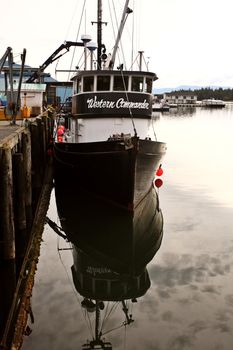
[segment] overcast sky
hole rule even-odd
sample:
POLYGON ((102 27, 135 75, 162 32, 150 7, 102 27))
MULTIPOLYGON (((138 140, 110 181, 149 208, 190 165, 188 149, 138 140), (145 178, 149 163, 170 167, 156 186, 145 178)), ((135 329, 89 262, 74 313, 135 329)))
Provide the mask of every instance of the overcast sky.
MULTIPOLYGON (((233 87, 233 45, 232 41, 233 33, 233 0, 131 0, 129 6, 134 9, 134 16, 130 15, 126 25, 124 50, 128 49, 130 58, 132 48, 144 51, 149 70, 157 72, 159 79, 154 86, 159 87, 175 87, 181 85, 196 85, 203 86, 216 85, 233 87), (132 33, 134 33, 134 45, 132 46, 132 33), (132 23, 134 17, 134 28, 132 23)), ((15 62, 20 63, 20 55, 25 47, 27 51, 26 64, 35 67, 40 65, 66 40, 75 41, 78 33, 80 17, 83 4, 83 0, 10 0, 1 2, 0 58, 8 46, 12 47, 15 62)), ((97 1, 87 0, 90 10, 85 10, 78 40, 84 32, 86 27, 86 33, 92 32, 95 26, 91 26, 90 21, 96 21, 96 10, 95 5, 97 1)), ((110 40, 109 35, 113 38, 111 21, 108 10, 112 0, 103 0, 103 21, 107 21, 108 25, 103 27, 103 42, 111 43, 106 52, 111 52, 113 44, 110 40)), ((46 71, 51 73, 55 78, 55 69, 66 69, 73 68, 78 62, 78 56, 73 59, 73 67, 71 67, 72 54, 67 54, 55 64, 48 67, 46 71)), ((114 4, 121 17, 124 0, 114 0, 114 4)))

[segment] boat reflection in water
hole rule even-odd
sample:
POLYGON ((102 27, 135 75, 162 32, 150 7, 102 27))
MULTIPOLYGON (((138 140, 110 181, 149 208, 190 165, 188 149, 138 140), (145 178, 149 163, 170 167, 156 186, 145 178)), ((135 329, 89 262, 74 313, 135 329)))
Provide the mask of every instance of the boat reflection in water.
POLYGON ((82 306, 87 314, 91 313, 95 320, 95 334, 92 340, 83 345, 83 349, 112 349, 112 345, 104 340, 104 331, 101 326, 101 311, 107 309, 109 301, 122 304, 125 320, 123 327, 134 322, 132 316, 128 314, 128 303, 136 302, 136 299, 144 295, 150 286, 150 281, 146 266, 153 258, 160 246, 163 234, 163 219, 156 190, 153 186, 147 195, 133 211, 113 205, 100 198, 96 198, 93 194, 78 190, 78 197, 74 187, 66 182, 63 186, 57 186, 55 181, 55 191, 57 208, 62 228, 73 247, 73 259, 72 274, 75 288, 82 297, 82 306))

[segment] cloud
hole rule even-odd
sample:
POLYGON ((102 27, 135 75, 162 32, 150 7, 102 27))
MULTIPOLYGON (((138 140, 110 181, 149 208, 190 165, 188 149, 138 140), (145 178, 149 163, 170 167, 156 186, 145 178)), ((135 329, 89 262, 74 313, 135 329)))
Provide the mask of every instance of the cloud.
POLYGON ((181 350, 189 348, 193 345, 192 337, 184 334, 185 335, 180 335, 171 339, 168 346, 169 350, 181 350))
POLYGON ((233 307, 233 294, 228 294, 230 295, 226 295, 225 298, 226 304, 231 307, 233 307))
POLYGON ((202 292, 216 294, 216 295, 220 295, 221 293, 221 287, 213 285, 204 285, 201 289, 202 292))
POLYGON ((218 323, 214 326, 214 330, 215 329, 221 332, 222 333, 231 333, 231 327, 230 327, 225 323, 218 323))
MULTIPOLYGON (((152 282, 161 287, 172 287, 184 285, 190 285, 194 289, 196 283, 206 282, 209 278, 219 276, 223 276, 229 273, 231 270, 232 265, 223 261, 220 257, 211 257, 210 255, 204 254, 197 256, 185 254, 186 255, 178 255, 174 253, 167 253, 162 256, 163 260, 160 265, 155 265, 150 268, 150 277, 152 282)), ((210 284, 203 287, 204 292, 214 293, 218 294, 220 292, 219 289, 210 284)))
POLYGON ((175 317, 173 312, 169 311, 164 312, 161 316, 162 320, 166 322, 172 322, 176 321, 176 317, 175 317))
POLYGON ((202 320, 195 320, 194 322, 189 325, 189 327, 192 333, 193 334, 195 335, 200 332, 207 329, 208 328, 208 324, 202 320))

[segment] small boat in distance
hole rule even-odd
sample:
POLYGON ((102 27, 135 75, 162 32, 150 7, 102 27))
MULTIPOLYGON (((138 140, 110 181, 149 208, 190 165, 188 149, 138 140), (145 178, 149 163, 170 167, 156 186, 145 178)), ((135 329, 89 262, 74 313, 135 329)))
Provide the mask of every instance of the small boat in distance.
POLYGON ((114 69, 116 55, 126 19, 132 11, 128 6, 129 0, 126 0, 114 48, 111 55, 106 55, 106 48, 102 41, 102 2, 98 0, 97 23, 97 46, 90 40, 90 36, 86 35, 82 36, 84 55, 84 70, 78 70, 72 79, 73 83, 72 112, 57 119, 56 134, 54 146, 55 182, 60 183, 68 182, 71 187, 75 183, 78 197, 79 189, 89 192, 111 204, 133 211, 151 190, 154 177, 157 170, 166 151, 166 143, 157 141, 152 118, 152 103, 153 99, 152 88, 153 81, 157 79, 156 74, 142 69, 143 53, 139 51, 139 70, 123 70, 123 63, 114 69), (97 47, 97 60, 94 66, 93 53, 97 47), (87 69, 87 63, 90 63, 90 69, 87 69))
POLYGON ((161 101, 159 102, 157 101, 153 103, 152 107, 152 111, 154 112, 158 111, 165 112, 169 112, 170 108, 170 105, 168 103, 161 101))
POLYGON ((203 101, 202 99, 202 104, 200 104, 204 107, 211 108, 221 108, 225 107, 225 102, 221 100, 213 99, 204 99, 203 101))

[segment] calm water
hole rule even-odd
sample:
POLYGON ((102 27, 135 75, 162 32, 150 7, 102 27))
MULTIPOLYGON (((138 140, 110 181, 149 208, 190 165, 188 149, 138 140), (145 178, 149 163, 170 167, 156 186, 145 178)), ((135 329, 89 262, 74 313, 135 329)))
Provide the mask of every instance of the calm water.
MULTIPOLYGON (((229 105, 224 110, 207 110, 200 108, 189 110, 172 110, 169 114, 155 114, 155 123, 158 139, 167 142, 168 149, 163 164, 164 173, 163 178, 164 184, 159 191, 160 202, 164 218, 164 235, 161 248, 147 267, 152 285, 147 293, 134 304, 132 312, 135 322, 126 327, 122 327, 105 335, 105 339, 112 343, 113 349, 194 350, 232 350, 233 338, 233 182, 233 163, 232 159, 233 145, 233 106, 229 105)), ((70 247, 63 239, 58 237, 47 225, 44 232, 32 301, 35 323, 31 326, 32 334, 24 340, 23 350, 56 349, 79 349, 91 336, 93 329, 80 304, 82 298, 75 290, 70 269, 73 263, 72 251, 57 249, 70 247)), ((121 326, 124 319, 120 304, 110 318, 106 330, 121 326)), ((58 221, 53 193, 48 215, 52 220, 58 221)))

